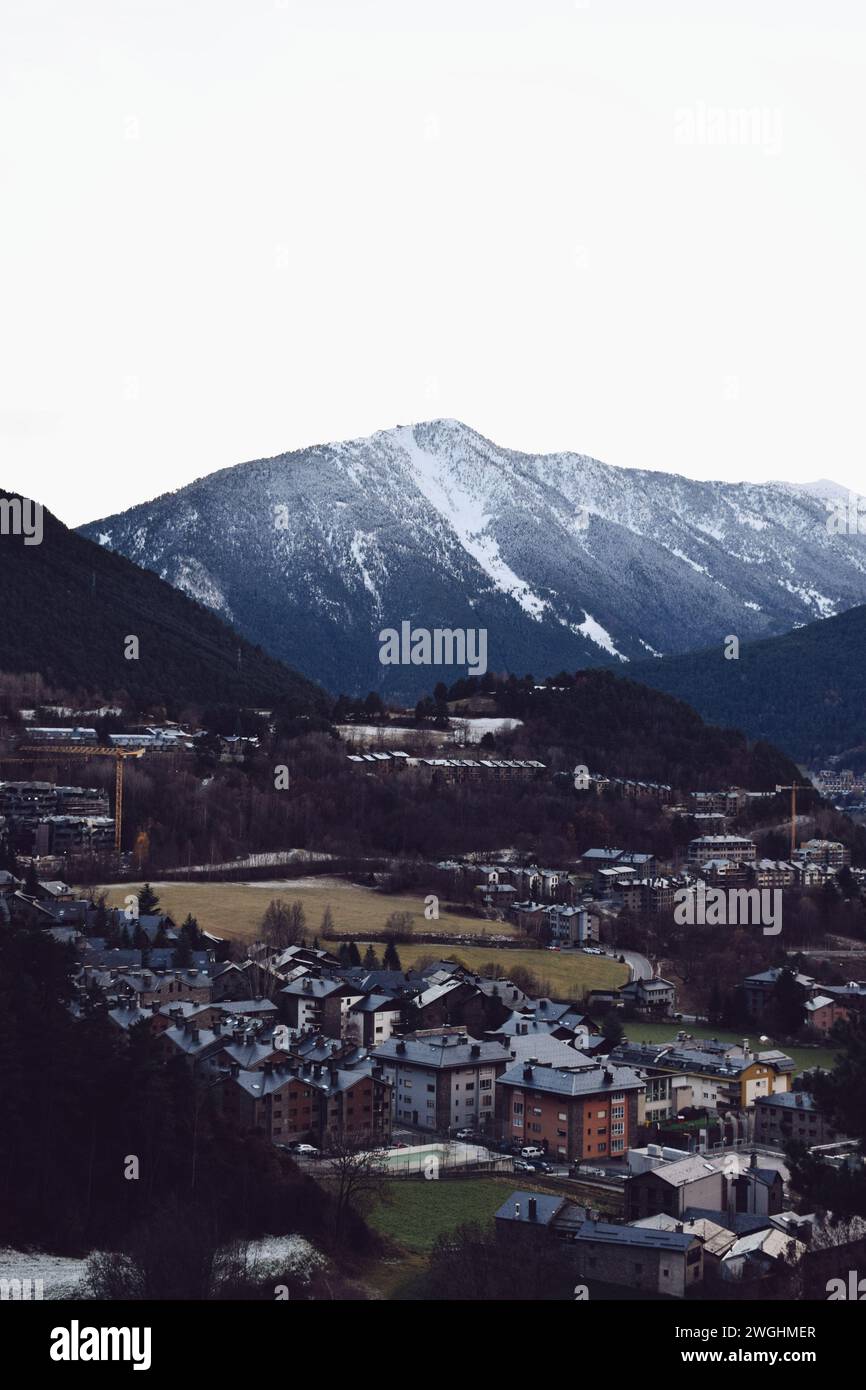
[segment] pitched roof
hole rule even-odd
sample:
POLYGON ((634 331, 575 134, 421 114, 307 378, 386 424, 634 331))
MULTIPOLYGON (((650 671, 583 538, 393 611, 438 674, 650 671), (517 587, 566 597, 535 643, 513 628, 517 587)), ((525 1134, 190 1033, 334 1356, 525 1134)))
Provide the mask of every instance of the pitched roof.
POLYGON ((542 1226, 548 1226, 567 1204, 567 1199, 561 1196, 556 1196, 520 1190, 513 1191, 495 1214, 495 1219, 512 1221, 542 1226), (535 1201, 535 1217, 530 1217, 529 1200, 535 1201))
POLYGON ((433 1068, 462 1068, 511 1061, 510 1052, 500 1044, 488 1041, 477 1042, 467 1037, 459 1042, 460 1034, 443 1034, 425 1038, 388 1039, 374 1048, 374 1056, 380 1061, 404 1064, 412 1064, 433 1068))
POLYGON ((498 1079, 498 1083, 528 1089, 533 1089, 571 1097, 630 1089, 642 1089, 644 1084, 632 1070, 621 1067, 606 1067, 590 1063, 580 1066, 580 1054, 576 1054, 578 1064, 573 1071, 559 1067, 533 1066, 521 1063, 509 1067, 498 1079))
POLYGON ((673 1250, 686 1250, 694 1243, 696 1236, 690 1233, 620 1225, 601 1221, 587 1220, 574 1235, 574 1240, 673 1250))

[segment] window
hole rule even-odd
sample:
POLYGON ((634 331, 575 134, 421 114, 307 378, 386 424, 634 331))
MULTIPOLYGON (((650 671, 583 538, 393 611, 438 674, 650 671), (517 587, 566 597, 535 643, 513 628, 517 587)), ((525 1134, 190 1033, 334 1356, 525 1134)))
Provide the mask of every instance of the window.
POLYGON ((598 1110, 597 1113, 597 1118, 602 1119, 606 1118, 606 1110, 598 1110))
POLYGON ((624 1106, 614 1106, 612 1109, 611 1116, 613 1120, 620 1120, 624 1118, 624 1106))
POLYGON ((624 1135, 624 1123, 621 1122, 612 1124, 611 1129, 611 1134, 614 1136, 620 1136, 624 1135))
POLYGON ((492 1079, 489 1078, 480 1080, 480 1090, 487 1090, 492 1088, 492 1079))
POLYGON ((427 1086, 427 1092, 435 1092, 435 1085, 428 1083, 427 1086))
POLYGON ((559 1121, 565 1122, 567 1117, 565 1112, 560 1112, 557 1117, 559 1121))

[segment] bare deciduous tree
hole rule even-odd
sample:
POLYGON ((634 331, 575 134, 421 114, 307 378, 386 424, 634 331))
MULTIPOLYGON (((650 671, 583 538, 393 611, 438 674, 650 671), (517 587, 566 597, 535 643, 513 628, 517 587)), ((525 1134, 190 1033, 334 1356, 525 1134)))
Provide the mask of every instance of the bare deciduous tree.
POLYGON ((387 1168, 385 1162, 385 1149, 371 1140, 370 1135, 357 1131, 345 1131, 330 1142, 327 1161, 331 1188, 335 1206, 334 1217, 335 1236, 339 1240, 344 1233, 347 1215, 351 1209, 361 1213, 376 1199, 383 1200, 387 1198, 387 1168))

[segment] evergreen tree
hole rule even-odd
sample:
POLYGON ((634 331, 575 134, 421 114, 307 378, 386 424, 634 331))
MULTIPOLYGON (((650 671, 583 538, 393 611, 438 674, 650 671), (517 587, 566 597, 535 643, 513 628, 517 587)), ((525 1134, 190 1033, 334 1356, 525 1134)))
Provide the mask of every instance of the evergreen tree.
POLYGON ((200 949, 202 945, 202 933, 196 918, 192 914, 188 914, 181 927, 181 932, 188 938, 191 949, 200 949))
POLYGON ((363 960, 364 967, 369 970, 375 970, 379 969, 379 961, 372 944, 369 944, 363 960))
POLYGON ((352 966, 361 966, 361 957, 357 946, 353 939, 348 943, 349 957, 349 964, 352 966))
POLYGON ((393 939, 389 939, 386 946, 383 956, 383 965, 384 969, 399 971, 402 969, 398 952, 393 939))
POLYGON ((106 922, 103 934, 108 949, 118 948, 122 945, 120 924, 121 918, 119 913, 115 910, 108 910, 106 914, 106 922))
POLYGON ((804 1018, 804 1008, 807 996, 806 989, 798 983, 793 973, 789 970, 783 970, 773 986, 769 1002, 769 1016, 773 1033, 785 1037, 795 1036, 803 1026, 804 1018))
POLYGON ((159 899, 157 895, 151 887, 149 883, 145 883, 142 888, 138 896, 138 907, 140 915, 151 915, 155 914, 159 906, 159 899))
POLYGON ((188 934, 182 929, 173 953, 173 962, 176 969, 188 969, 193 963, 193 955, 192 948, 188 934))

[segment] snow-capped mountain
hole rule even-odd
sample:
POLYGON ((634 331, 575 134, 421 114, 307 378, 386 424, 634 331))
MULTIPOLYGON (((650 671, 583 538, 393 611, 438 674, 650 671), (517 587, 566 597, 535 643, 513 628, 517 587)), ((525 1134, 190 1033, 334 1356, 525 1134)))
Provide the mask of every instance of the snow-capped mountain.
POLYGON ((671 474, 618 468, 578 454, 530 455, 498 447, 458 421, 445 419, 384 431, 365 439, 318 446, 221 470, 171 494, 80 528, 83 533, 150 569, 222 615, 247 636, 336 692, 361 693, 373 688, 408 699, 464 674, 466 668, 381 665, 379 631, 409 621, 416 627, 487 629, 489 669, 541 675, 589 665, 626 663, 723 642, 728 633, 747 639, 776 634, 866 601, 866 536, 832 533, 827 524, 829 501, 790 485, 702 482, 671 474))

